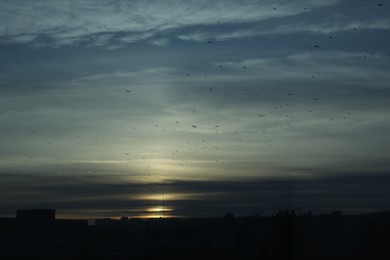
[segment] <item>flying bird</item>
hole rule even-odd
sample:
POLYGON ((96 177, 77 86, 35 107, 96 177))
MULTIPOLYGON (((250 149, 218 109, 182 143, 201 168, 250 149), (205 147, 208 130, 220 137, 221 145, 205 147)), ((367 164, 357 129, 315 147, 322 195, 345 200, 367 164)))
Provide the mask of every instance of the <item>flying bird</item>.
POLYGON ((130 93, 132 91, 127 89, 126 88, 126 92, 130 93))
POLYGON ((316 48, 319 48, 319 45, 315 45, 312 47, 316 48))
POLYGON ((196 125, 192 125, 192 128, 197 128, 197 126, 196 125))
POLYGON ((383 6, 383 4, 382 3, 378 3, 377 6, 383 6))

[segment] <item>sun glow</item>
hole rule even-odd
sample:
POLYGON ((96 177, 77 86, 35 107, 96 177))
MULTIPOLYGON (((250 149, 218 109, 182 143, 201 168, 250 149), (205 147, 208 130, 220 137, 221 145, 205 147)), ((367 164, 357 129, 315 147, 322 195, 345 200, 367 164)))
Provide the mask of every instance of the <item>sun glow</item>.
POLYGON ((156 206, 158 207, 154 207, 148 208, 146 211, 150 214, 148 214, 144 217, 149 218, 161 218, 170 217, 174 217, 172 214, 174 210, 173 208, 169 208, 161 206, 156 206))

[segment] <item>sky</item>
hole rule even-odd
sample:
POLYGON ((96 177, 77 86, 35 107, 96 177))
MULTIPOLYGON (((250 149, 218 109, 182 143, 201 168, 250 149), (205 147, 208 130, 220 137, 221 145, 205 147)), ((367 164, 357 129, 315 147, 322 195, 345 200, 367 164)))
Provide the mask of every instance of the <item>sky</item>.
POLYGON ((390 198, 390 1, 340 0, 271 1, 251 0, 180 1, 134 0, 36 0, 0 0, 0 196, 0 216, 14 216, 16 209, 35 208, 55 208, 59 217, 67 218, 140 217, 219 217, 228 212, 241 216, 259 213, 270 214, 281 209, 320 212, 339 210, 350 214, 389 210, 390 198))

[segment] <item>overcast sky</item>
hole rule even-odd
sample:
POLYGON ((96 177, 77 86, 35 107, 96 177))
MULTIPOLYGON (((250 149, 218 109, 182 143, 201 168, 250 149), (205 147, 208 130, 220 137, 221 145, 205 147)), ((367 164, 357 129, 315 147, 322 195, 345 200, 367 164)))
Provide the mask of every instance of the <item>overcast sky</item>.
POLYGON ((217 0, 213 1, 101 0, 58 1, 54 0, 0 0, 0 216, 13 216, 19 208, 56 208, 60 217, 80 217, 161 216, 164 206, 166 216, 221 216, 227 212, 244 215, 262 211, 269 213, 282 209, 298 208, 315 211, 342 210, 350 213, 389 210, 390 200, 390 2, 358 0, 299 0, 295 1, 217 0))

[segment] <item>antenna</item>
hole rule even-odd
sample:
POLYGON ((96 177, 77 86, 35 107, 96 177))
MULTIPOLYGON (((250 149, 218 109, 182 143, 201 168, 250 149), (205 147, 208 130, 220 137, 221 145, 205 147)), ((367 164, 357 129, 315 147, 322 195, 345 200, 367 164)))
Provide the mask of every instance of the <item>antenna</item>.
POLYGON ((164 219, 165 215, 165 211, 164 208, 165 204, 165 200, 164 187, 164 183, 162 183, 162 216, 164 219))

